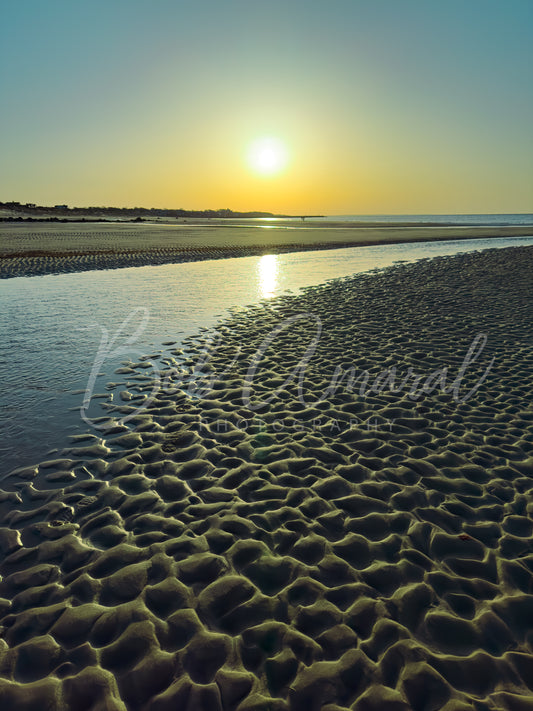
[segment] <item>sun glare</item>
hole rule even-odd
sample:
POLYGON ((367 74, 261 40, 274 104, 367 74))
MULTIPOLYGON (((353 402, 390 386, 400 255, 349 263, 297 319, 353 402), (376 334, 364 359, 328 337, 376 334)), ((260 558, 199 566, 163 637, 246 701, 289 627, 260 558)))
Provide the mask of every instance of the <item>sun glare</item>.
POLYGON ((250 146, 248 153, 248 162, 252 170, 257 173, 264 176, 274 175, 280 172, 285 168, 288 158, 287 150, 285 144, 279 139, 272 137, 262 137, 254 141, 250 146))

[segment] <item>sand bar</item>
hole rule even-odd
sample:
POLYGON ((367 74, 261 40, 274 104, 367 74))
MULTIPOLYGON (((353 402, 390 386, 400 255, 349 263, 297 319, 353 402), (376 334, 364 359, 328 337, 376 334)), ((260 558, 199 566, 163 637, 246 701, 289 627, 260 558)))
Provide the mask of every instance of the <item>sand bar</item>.
POLYGON ((117 223, 85 224, 0 223, 0 278, 160 264, 284 252, 435 240, 528 236, 533 234, 533 226, 463 227, 364 226, 360 224, 330 223, 318 226, 312 223, 283 223, 269 224, 244 222, 227 224, 221 221, 203 221, 194 224, 182 223, 178 225, 117 223))
POLYGON ((147 362, 131 363, 118 375, 128 378, 128 394, 109 407, 109 430, 77 439, 56 458, 15 473, 3 483, 0 537, 0 707, 11 709, 186 711, 314 711, 509 710, 533 708, 533 522, 532 301, 533 247, 519 247, 422 261, 315 287, 239 313, 175 352, 171 344, 163 355, 164 386, 152 400, 153 376, 147 362))

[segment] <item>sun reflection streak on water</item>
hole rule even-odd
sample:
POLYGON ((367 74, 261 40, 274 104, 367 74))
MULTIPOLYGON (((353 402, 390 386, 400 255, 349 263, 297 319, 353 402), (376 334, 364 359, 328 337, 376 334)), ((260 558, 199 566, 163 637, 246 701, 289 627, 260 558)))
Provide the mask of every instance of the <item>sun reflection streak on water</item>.
POLYGON ((259 298, 271 298, 276 295, 276 290, 278 278, 278 270, 279 264, 277 255, 265 255, 260 258, 257 267, 258 282, 259 298))

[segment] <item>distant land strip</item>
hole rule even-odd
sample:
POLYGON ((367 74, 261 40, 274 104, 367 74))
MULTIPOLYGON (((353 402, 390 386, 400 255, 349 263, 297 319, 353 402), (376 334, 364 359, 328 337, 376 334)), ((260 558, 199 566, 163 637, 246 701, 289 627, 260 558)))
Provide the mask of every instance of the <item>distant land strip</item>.
POLYGON ((84 217, 95 218, 99 222, 101 217, 117 218, 117 217, 133 219, 139 221, 156 217, 169 218, 261 218, 322 217, 322 215, 295 215, 277 214, 264 211, 234 211, 228 208, 199 210, 136 207, 132 208, 123 208, 107 206, 71 207, 67 205, 42 206, 31 203, 23 204, 15 201, 5 202, 0 202, 0 218, 4 220, 35 219, 75 219, 84 217), (8 216, 1 217, 1 213, 5 211, 15 213, 8 216))

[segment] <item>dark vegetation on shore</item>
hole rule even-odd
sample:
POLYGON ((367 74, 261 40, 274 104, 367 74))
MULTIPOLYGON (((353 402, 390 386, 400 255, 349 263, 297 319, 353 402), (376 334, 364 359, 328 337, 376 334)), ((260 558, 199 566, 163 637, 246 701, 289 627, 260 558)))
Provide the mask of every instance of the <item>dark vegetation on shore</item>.
MULTIPOLYGON (((205 210, 168 209, 136 207, 132 208, 104 207, 76 207, 70 208, 66 205, 46 206, 39 206, 32 203, 22 204, 18 202, 0 202, 0 209, 10 210, 19 213, 15 216, 0 217, 0 221, 6 222, 17 221, 32 221, 65 222, 74 219, 82 222, 111 221, 120 218, 129 221, 141 222, 146 219, 161 218, 202 218, 206 219, 215 218, 286 218, 294 216, 261 211, 240 212, 229 209, 205 210)), ((299 215, 296 217, 309 217, 299 215)))

